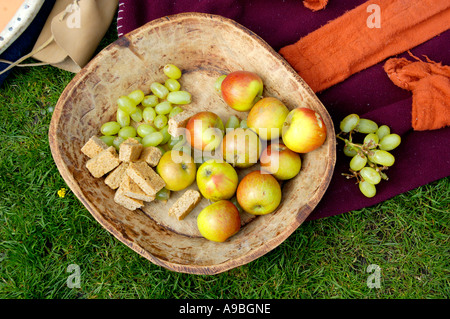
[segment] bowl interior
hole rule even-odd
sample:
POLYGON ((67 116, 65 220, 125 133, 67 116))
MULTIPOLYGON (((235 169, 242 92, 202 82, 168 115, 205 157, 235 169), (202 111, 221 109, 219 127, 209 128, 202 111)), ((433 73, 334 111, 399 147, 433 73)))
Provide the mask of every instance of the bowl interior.
MULTIPOLYGON (((317 204, 328 186, 335 163, 335 138, 333 124, 327 111, 311 90, 280 56, 255 34, 231 20, 218 16, 195 13, 185 13, 155 20, 124 36, 99 53, 71 82, 60 97, 53 116, 49 134, 52 153, 59 170, 68 185, 99 223, 125 244, 154 263, 175 271, 202 274, 214 274, 242 265, 255 259, 279 245, 303 222, 317 204), (290 109, 300 106, 306 106, 320 113, 327 127, 327 140, 320 148, 307 154, 302 154, 302 168, 297 177, 283 184, 283 199, 276 212, 264 216, 242 215, 243 226, 239 232, 224 243, 215 243, 201 237, 196 226, 196 217, 201 209, 209 203, 205 200, 182 222, 166 214, 170 205, 182 192, 172 194, 171 200, 166 204, 156 202, 148 203, 142 210, 130 211, 116 204, 113 199, 115 193, 100 179, 93 178, 85 167, 87 159, 79 150, 92 135, 98 135, 102 123, 114 119, 117 107, 115 103, 118 97, 139 88, 148 94, 151 82, 165 80, 162 68, 166 63, 174 63, 182 69, 183 75, 180 81, 183 88, 192 94, 192 103, 182 107, 199 111, 207 110, 217 113, 225 122, 232 113, 244 118, 247 114, 230 109, 214 89, 214 82, 218 76, 236 70, 246 70, 258 73, 264 81, 264 96, 276 96, 290 109)), ((246 171, 258 169, 255 165, 246 171)), ((240 176, 246 173, 240 170, 240 176)))

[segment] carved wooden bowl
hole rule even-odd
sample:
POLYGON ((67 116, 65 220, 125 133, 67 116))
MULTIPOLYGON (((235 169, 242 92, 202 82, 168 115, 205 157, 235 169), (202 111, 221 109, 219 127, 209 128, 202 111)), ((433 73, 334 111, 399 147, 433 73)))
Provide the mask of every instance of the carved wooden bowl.
POLYGON ((335 135, 332 121, 327 111, 312 91, 284 59, 257 35, 233 21, 220 16, 197 13, 184 13, 154 20, 122 37, 103 50, 84 68, 76 75, 63 92, 55 108, 49 132, 51 150, 58 169, 69 187, 99 223, 123 243, 152 262, 173 271, 196 274, 217 274, 252 261, 278 246, 299 227, 321 199, 329 184, 335 164, 335 135), (228 107, 214 89, 214 82, 219 75, 238 70, 253 71, 260 75, 264 83, 264 96, 276 96, 291 109, 301 106, 306 106, 318 112, 322 117, 327 127, 327 139, 321 147, 307 154, 302 154, 302 170, 296 177, 282 185, 283 196, 281 204, 275 212, 262 216, 242 214, 242 229, 223 244, 209 241, 200 236, 196 224, 196 218, 200 210, 209 203, 204 199, 182 222, 167 214, 170 205, 180 194, 173 193, 167 204, 155 201, 148 203, 141 209, 130 211, 114 203, 114 191, 104 183, 104 178, 94 178, 85 167, 88 158, 79 150, 91 136, 98 135, 102 124, 115 119, 117 98, 138 88, 148 93, 151 82, 165 80, 162 68, 167 63, 177 64, 183 72, 181 86, 192 94, 192 102, 184 109, 209 110, 220 115, 224 121, 232 114, 247 116, 228 107))

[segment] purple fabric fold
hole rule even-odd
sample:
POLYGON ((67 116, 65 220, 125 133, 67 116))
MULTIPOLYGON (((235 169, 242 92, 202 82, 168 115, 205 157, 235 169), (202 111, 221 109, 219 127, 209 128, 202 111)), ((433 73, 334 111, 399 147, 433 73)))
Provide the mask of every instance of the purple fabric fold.
MULTIPOLYGON (((413 131, 411 125, 411 110, 412 100, 411 93, 396 86, 390 81, 383 69, 383 61, 318 94, 317 95, 329 112, 337 129, 341 119, 351 113, 356 113, 365 118, 390 126, 392 132, 402 135, 402 143, 393 153, 396 157, 396 163, 387 172, 390 180, 381 182, 377 188, 377 195, 372 198, 365 198, 359 191, 354 179, 347 179, 341 174, 348 172, 349 158, 342 153, 343 142, 338 142, 336 167, 330 184, 321 201, 308 219, 311 220, 335 215, 371 206, 418 187, 432 182, 450 175, 450 127, 432 131, 413 131)), ((302 37, 366 1, 364 0, 346 0, 330 1, 325 9, 314 12, 304 7, 303 2, 296 0, 277 1, 265 0, 181 0, 175 1, 121 0, 119 4, 118 23, 118 35, 121 36, 154 19, 182 12, 201 12, 221 15, 234 20, 257 34, 277 51, 282 47, 296 42, 302 37)), ((418 57, 427 56, 432 60, 446 65, 450 65, 450 30, 412 49, 411 52, 418 57)), ((407 52, 398 57, 408 57, 407 52)))

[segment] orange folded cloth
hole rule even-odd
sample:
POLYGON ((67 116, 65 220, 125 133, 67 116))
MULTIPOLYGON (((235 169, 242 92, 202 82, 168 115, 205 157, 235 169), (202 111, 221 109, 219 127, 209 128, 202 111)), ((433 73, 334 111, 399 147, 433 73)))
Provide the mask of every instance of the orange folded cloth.
POLYGON ((395 85, 412 92, 412 123, 413 129, 417 131, 438 129, 450 125, 450 67, 432 61, 426 57, 426 62, 421 60, 409 53, 416 61, 411 61, 404 58, 392 58, 386 61, 384 65, 384 69, 389 77, 395 85))
POLYGON ((279 52, 309 85, 316 93, 344 80, 350 76, 387 58, 406 51, 420 44, 449 29, 450 13, 450 0, 370 0, 343 15, 304 37, 294 44, 283 47, 279 52), (372 19, 378 19, 380 23, 379 28, 371 23, 372 19))
POLYGON ((314 11, 320 10, 325 8, 328 2, 328 0, 304 0, 303 2, 304 6, 314 11))

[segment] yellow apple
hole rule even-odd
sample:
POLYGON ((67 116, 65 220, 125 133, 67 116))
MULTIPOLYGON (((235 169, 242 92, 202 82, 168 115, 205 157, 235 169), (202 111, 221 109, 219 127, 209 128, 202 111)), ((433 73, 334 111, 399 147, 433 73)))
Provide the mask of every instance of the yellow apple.
POLYGON ((237 128, 235 129, 227 130, 222 142, 222 151, 224 160, 237 168, 246 168, 251 166, 258 162, 262 149, 262 144, 257 134, 250 129, 246 128, 237 128))
POLYGON ((192 184, 195 181, 197 168, 193 158, 187 153, 177 150, 170 150, 162 156, 156 168, 156 172, 159 174, 166 184, 166 189, 173 191, 178 191, 186 188, 192 184))
POLYGON ((210 159, 205 162, 198 168, 196 177, 197 185, 201 193, 204 197, 213 201, 216 201, 224 199, 230 199, 235 193, 238 183, 238 176, 236 171, 229 163, 215 159, 210 159))
POLYGON ((272 143, 263 151, 261 155, 260 160, 261 169, 273 175, 276 179, 281 180, 286 180, 290 179, 294 177, 300 172, 301 166, 301 159, 299 154, 291 150, 281 143, 272 143))
POLYGON ((217 242, 223 242, 238 232, 241 226, 241 221, 239 213, 235 205, 231 201, 225 200, 220 200, 204 208, 199 214, 197 218, 197 226, 202 236, 209 240, 217 242))
POLYGON ((289 113, 289 109, 278 99, 273 97, 265 97, 256 103, 249 112, 247 119, 247 126, 255 131, 261 139, 266 140, 274 139, 280 137, 283 124, 286 118, 289 113))
POLYGON ((284 144, 293 151, 299 153, 306 153, 315 150, 323 144, 327 135, 327 129, 323 120, 320 114, 308 108, 297 108, 290 111, 284 122, 282 130, 282 139, 284 144))
POLYGON ((262 97, 263 87, 263 81, 256 73, 247 71, 235 71, 228 74, 221 83, 221 91, 224 101, 232 108, 238 111, 249 111, 257 101, 262 97))
POLYGON ((220 117, 216 114, 212 112, 208 111, 204 111, 196 114, 189 119, 186 125, 187 135, 187 140, 192 147, 199 150, 212 151, 216 149, 220 144, 222 140, 224 133, 224 126, 222 121, 220 117))
POLYGON ((271 175, 257 170, 251 172, 243 177, 237 188, 236 197, 238 202, 242 209, 248 213, 255 215, 263 215, 268 214, 276 210, 280 203, 282 197, 281 188, 278 181, 271 175))

